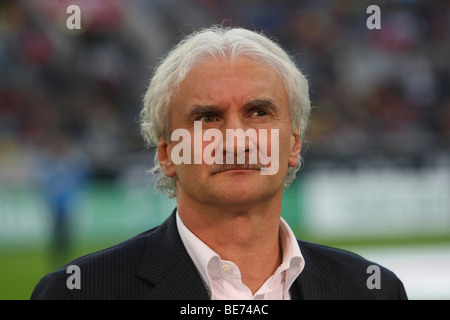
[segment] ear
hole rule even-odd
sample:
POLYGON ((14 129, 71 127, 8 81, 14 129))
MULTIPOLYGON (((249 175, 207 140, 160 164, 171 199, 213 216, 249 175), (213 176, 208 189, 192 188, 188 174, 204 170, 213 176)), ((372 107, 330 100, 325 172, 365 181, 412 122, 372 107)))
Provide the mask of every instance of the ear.
POLYGON ((289 157, 289 166, 292 167, 298 166, 297 165, 299 161, 299 157, 301 150, 301 141, 300 136, 298 128, 296 131, 292 133, 291 138, 291 144, 290 142, 291 147, 289 157))
POLYGON ((170 146, 166 141, 164 138, 160 138, 157 150, 158 154, 158 160, 162 169, 166 176, 171 177, 175 176, 176 172, 176 169, 174 164, 171 159, 171 152, 172 148, 170 146))

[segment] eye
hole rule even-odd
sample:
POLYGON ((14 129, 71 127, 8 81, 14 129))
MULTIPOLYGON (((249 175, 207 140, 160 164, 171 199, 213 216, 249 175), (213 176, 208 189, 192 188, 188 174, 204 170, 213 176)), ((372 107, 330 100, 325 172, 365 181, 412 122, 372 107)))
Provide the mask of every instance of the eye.
POLYGON ((251 113, 254 115, 258 117, 263 117, 268 115, 268 113, 264 110, 263 110, 257 109, 259 110, 255 110, 251 113))
POLYGON ((205 122, 214 122, 216 120, 216 116, 213 114, 205 114, 201 116, 198 120, 201 120, 205 122))

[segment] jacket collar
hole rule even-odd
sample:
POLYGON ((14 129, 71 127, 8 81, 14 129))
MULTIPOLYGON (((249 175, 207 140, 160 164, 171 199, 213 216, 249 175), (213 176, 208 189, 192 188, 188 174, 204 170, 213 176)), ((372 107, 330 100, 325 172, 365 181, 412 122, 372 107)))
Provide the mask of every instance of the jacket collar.
POLYGON ((299 240, 298 241, 300 248, 305 260, 305 267, 302 272, 291 287, 291 299, 311 300, 320 299, 335 299, 339 294, 339 285, 344 269, 343 265, 337 261, 329 257, 316 249, 317 245, 305 241, 299 240))
POLYGON ((210 299, 194 264, 186 250, 177 231, 176 222, 175 209, 170 217, 150 235, 142 259, 135 272, 137 276, 147 281, 152 286, 147 293, 146 299, 166 299, 170 300, 199 299, 203 300, 210 299))

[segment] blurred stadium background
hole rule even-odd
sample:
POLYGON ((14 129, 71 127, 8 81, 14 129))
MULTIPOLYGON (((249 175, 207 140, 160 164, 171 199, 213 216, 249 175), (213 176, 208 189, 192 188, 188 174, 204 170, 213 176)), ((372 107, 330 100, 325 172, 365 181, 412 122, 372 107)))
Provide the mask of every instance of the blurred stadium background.
POLYGON ((37 281, 46 273, 72 258, 109 246, 158 224, 166 218, 174 207, 174 202, 154 192, 152 177, 145 172, 153 166, 153 150, 145 150, 137 122, 142 97, 155 64, 182 35, 212 24, 239 26, 260 30, 276 38, 297 60, 300 67, 310 80, 313 109, 310 126, 303 152, 305 164, 294 185, 286 192, 283 214, 300 238, 352 250, 392 269, 402 280, 411 299, 450 299, 450 6, 450 1, 401 0, 389 1, 270 1, 254 0, 232 1, 200 0, 59 0, 24 0, 20 1, 0 1, 0 299, 28 299, 37 281), (368 30, 366 7, 375 3, 381 8, 381 30, 368 30), (73 3, 81 8, 81 30, 68 30, 66 8, 73 3))

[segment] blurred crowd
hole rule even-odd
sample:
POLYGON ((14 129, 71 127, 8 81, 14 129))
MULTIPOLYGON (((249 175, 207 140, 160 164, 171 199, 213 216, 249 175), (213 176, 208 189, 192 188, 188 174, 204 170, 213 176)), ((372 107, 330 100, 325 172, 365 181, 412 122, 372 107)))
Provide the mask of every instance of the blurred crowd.
POLYGON ((85 154, 96 177, 116 177, 140 162, 149 169, 153 164, 152 150, 146 151, 139 132, 138 117, 142 104, 141 100, 156 63, 182 35, 212 24, 239 26, 262 31, 278 40, 285 49, 293 55, 310 82, 313 110, 304 148, 305 170, 319 166, 331 167, 377 165, 420 166, 441 164, 450 165, 450 18, 450 2, 443 0, 428 1, 422 0, 368 1, 353 0, 331 1, 285 1, 255 0, 233 1, 201 0, 94 0, 74 1, 40 0, 4 1, 0 2, 0 168, 0 179, 25 177, 26 167, 34 157, 50 152, 58 137, 85 154), (81 30, 69 30, 65 24, 69 14, 65 10, 72 3, 81 7, 81 30), (375 3, 381 8, 381 30, 368 30, 366 7, 375 3))

